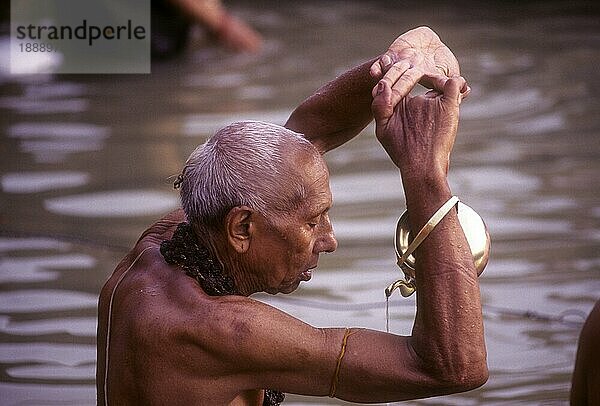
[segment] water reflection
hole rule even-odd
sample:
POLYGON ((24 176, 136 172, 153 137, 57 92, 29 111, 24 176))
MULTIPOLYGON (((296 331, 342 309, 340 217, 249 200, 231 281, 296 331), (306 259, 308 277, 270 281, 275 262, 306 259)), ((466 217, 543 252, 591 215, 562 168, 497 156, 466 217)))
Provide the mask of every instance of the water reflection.
POLYGON ((477 101, 472 103, 470 98, 462 105, 460 114, 463 119, 489 119, 529 112, 532 107, 538 108, 542 105, 550 105, 549 101, 545 100, 539 89, 524 89, 526 90, 504 91, 500 91, 493 94, 483 95, 476 97, 477 101))
POLYGON ((65 333, 75 336, 84 336, 93 337, 96 333, 96 328, 97 320, 94 318, 65 318, 47 319, 28 321, 15 321, 3 315, 0 319, 0 332, 13 335, 27 335, 38 336, 50 334, 65 333))
POLYGON ((22 172, 8 173, 3 175, 0 181, 2 189, 5 193, 36 193, 64 188, 83 186, 89 182, 89 174, 78 171, 53 171, 51 172, 22 172))
POLYGON ((20 384, 0 382, 0 391, 3 395, 3 400, 8 405, 46 406, 61 405, 84 406, 91 406, 96 404, 95 400, 95 388, 89 385, 73 384, 68 386, 68 390, 65 390, 66 386, 42 384, 20 384))
POLYGON ((68 344, 47 344, 45 343, 20 345, 22 344, 6 344, 2 343, 0 346, 0 354, 5 354, 0 359, 4 362, 17 363, 30 361, 39 362, 58 363, 58 364, 74 366, 88 362, 93 362, 95 358, 95 346, 83 346, 81 345, 75 346, 68 344))
POLYGON ((57 163, 65 161, 69 154, 80 152, 94 152, 102 149, 104 145, 104 140, 108 135, 108 128, 82 123, 59 123, 51 122, 33 123, 23 122, 10 127, 8 131, 9 137, 20 139, 20 147, 22 151, 34 155, 34 162, 47 163, 57 163))
POLYGON ((67 310, 89 308, 94 308, 97 303, 97 295, 80 292, 52 289, 24 289, 5 292, 0 292, 0 309, 6 313, 31 313, 43 311, 67 310))
POLYGON ((5 372, 10 376, 16 378, 52 379, 75 379, 79 380, 84 379, 86 380, 93 379, 95 375, 95 364, 94 359, 88 360, 88 365, 80 366, 59 366, 55 365, 43 366, 29 366, 9 368, 5 372))
POLYGON ((279 111, 256 111, 240 113, 225 113, 203 114, 196 114, 185 117, 182 130, 184 134, 194 137, 202 135, 208 135, 212 134, 223 127, 230 124, 235 121, 252 120, 260 120, 270 122, 281 125, 285 123, 291 112, 290 110, 281 110, 279 111))
POLYGON ((16 251, 21 250, 25 251, 34 250, 58 250, 63 251, 71 247, 71 244, 65 242, 47 238, 0 238, 0 252, 16 251))
POLYGON ((373 171, 375 172, 358 173, 333 176, 331 180, 331 190, 334 197, 334 204, 345 205, 351 204, 375 202, 379 203, 383 201, 390 200, 395 202, 402 201, 403 197, 399 173, 392 171, 373 171))
POLYGON ((6 258, 0 260, 0 283, 15 282, 38 282, 56 280, 60 278, 60 269, 84 269, 93 267, 96 262, 95 258, 88 255, 75 255, 71 255, 49 256, 48 257, 6 258), (16 274, 14 270, 20 270, 16 274))
POLYGON ((81 217, 123 217, 157 215, 157 216, 178 207, 178 200, 177 196, 171 193, 149 190, 126 190, 124 191, 111 191, 94 193, 74 196, 66 196, 48 199, 44 203, 44 207, 51 212, 66 215, 81 217))

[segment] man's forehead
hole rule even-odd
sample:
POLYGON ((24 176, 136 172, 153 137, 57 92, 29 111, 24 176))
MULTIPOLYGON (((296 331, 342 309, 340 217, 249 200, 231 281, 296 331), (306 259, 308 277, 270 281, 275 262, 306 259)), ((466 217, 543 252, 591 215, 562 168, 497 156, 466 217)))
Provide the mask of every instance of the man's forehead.
POLYGON ((326 162, 320 154, 315 151, 314 154, 312 151, 301 155, 299 159, 300 166, 304 169, 304 172, 310 174, 314 177, 329 176, 329 170, 326 162))
POLYGON ((329 171, 325 162, 320 158, 306 164, 301 172, 301 175, 304 181, 306 187, 319 191, 325 189, 329 190, 329 171))
POLYGON ((319 208, 324 210, 330 207, 332 203, 332 196, 330 186, 328 173, 324 172, 321 176, 317 177, 312 184, 308 185, 307 190, 307 203, 311 206, 319 208))
POLYGON ((327 206, 331 204, 331 194, 329 180, 329 171, 327 165, 319 153, 313 154, 303 154, 303 156, 297 157, 296 165, 297 173, 301 178, 306 194, 306 204, 314 206, 314 205, 327 206))

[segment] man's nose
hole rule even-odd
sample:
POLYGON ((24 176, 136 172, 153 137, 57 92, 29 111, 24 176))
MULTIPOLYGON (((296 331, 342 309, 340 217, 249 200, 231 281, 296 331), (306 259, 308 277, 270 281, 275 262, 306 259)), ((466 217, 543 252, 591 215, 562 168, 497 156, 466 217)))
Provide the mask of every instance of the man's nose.
POLYGON ((323 232, 319 237, 315 246, 317 253, 324 252, 332 252, 336 250, 338 245, 332 225, 328 217, 322 228, 323 232))

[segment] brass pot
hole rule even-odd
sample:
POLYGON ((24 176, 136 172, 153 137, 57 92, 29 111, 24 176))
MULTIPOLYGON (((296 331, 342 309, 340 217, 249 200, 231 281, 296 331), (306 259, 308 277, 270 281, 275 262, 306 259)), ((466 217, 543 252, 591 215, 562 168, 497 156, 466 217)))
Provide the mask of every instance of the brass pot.
MULTIPOLYGON (((479 276, 486 267, 490 253, 491 241, 490 236, 484 221, 472 208, 461 202, 457 202, 458 218, 473 255, 474 264, 479 276)), ((415 289, 415 258, 413 254, 409 255, 403 263, 400 263, 400 259, 412 240, 409 224, 409 216, 406 210, 400 217, 397 223, 394 242, 398 263, 405 275, 405 279, 394 282, 386 289, 386 295, 389 297, 396 288, 400 289, 402 295, 406 297, 411 295, 415 289)))

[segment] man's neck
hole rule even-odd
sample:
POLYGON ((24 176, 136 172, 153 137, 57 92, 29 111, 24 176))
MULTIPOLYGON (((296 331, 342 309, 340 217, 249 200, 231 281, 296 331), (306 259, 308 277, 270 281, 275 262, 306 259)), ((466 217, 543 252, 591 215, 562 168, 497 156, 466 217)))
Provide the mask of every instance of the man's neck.
POLYGON ((218 296, 239 294, 237 290, 233 279, 223 272, 223 268, 216 257, 212 255, 211 251, 205 242, 199 239, 191 226, 187 223, 181 223, 178 226, 171 240, 162 241, 160 251, 167 263, 180 266, 185 271, 187 275, 195 279, 206 293, 212 296, 218 296))
POLYGON ((254 293, 261 291, 259 282, 255 275, 251 270, 247 268, 243 255, 234 250, 227 242, 226 237, 216 232, 202 231, 195 231, 198 235, 199 243, 207 247, 213 257, 221 267, 223 274, 233 279, 238 294, 244 296, 249 296, 254 293))

